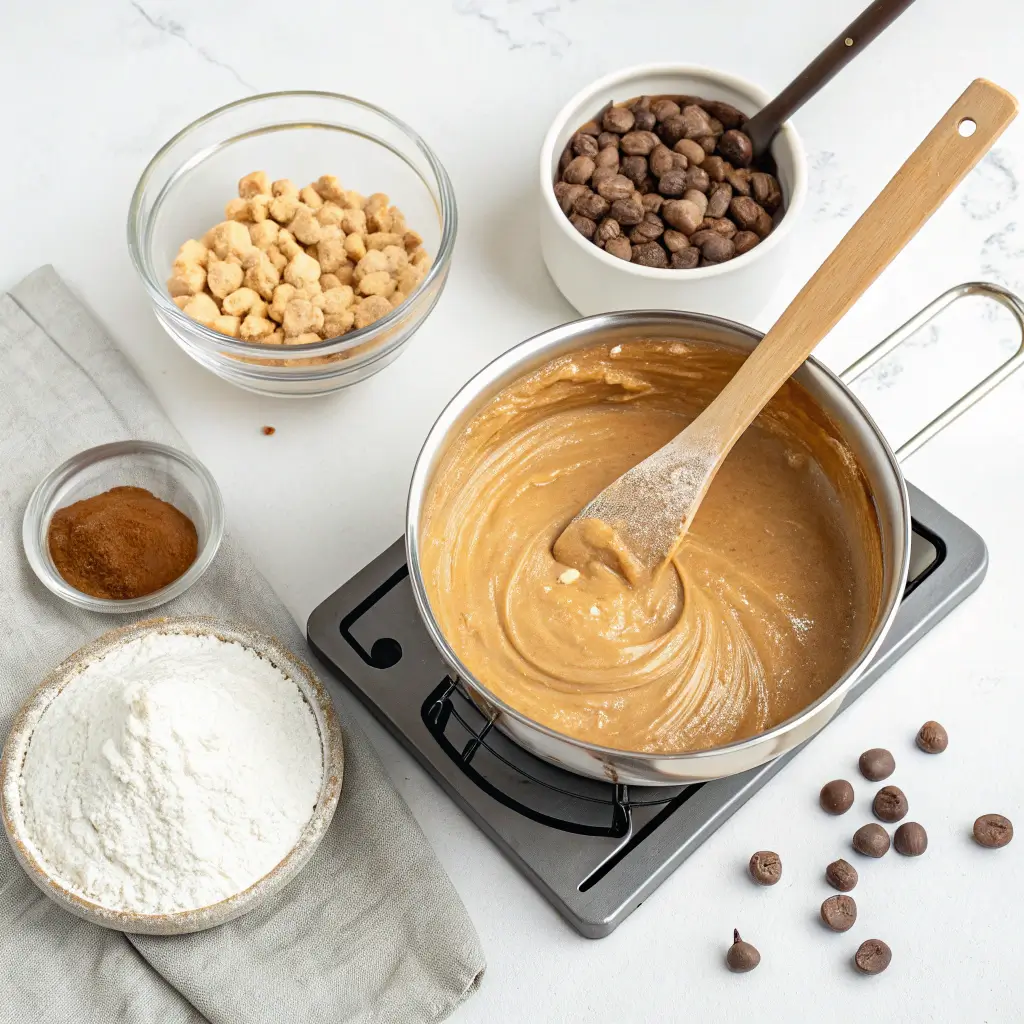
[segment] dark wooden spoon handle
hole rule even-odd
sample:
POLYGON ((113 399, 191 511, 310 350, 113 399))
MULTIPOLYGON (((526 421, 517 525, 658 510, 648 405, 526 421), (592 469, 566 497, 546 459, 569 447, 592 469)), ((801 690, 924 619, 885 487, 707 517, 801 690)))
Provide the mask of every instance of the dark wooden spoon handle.
POLYGON ((826 84, 844 67, 915 1, 913 0, 876 0, 864 11, 775 98, 745 124, 743 130, 751 139, 754 157, 763 154, 783 123, 826 84))

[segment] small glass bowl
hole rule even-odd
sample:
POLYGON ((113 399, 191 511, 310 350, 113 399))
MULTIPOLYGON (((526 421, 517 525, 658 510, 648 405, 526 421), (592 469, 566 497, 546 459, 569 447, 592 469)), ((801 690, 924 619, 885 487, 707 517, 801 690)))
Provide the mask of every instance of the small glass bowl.
POLYGON ((84 609, 107 614, 127 614, 148 611, 184 593, 205 572, 215 556, 223 536, 225 517, 221 492, 209 471, 193 457, 161 443, 134 440, 101 445, 78 453, 49 473, 31 494, 23 519, 23 544, 29 564, 43 585, 67 602, 84 609), (95 597, 75 589, 60 576, 50 554, 47 538, 51 517, 61 508, 119 486, 142 487, 188 516, 197 528, 198 548, 196 560, 183 575, 158 591, 137 598, 120 600, 95 597))
POLYGON ((433 308, 446 282, 457 229, 456 199, 449 177, 434 153, 411 128, 382 109, 353 98, 332 93, 292 91, 258 95, 220 107, 187 126, 162 147, 144 171, 131 201, 127 229, 130 255, 153 304, 155 315, 168 334, 195 360, 224 379, 247 390, 279 396, 309 396, 330 393, 373 375, 393 360, 433 308), (376 323, 332 340, 293 346, 251 343, 233 339, 193 321, 174 304, 165 286, 179 248, 188 238, 200 238, 224 218, 224 204, 236 195, 239 178, 261 168, 273 179, 288 177, 300 186, 325 174, 337 174, 344 187, 368 194, 383 192, 404 212, 410 228, 420 233, 433 263, 420 285, 404 303, 376 323))

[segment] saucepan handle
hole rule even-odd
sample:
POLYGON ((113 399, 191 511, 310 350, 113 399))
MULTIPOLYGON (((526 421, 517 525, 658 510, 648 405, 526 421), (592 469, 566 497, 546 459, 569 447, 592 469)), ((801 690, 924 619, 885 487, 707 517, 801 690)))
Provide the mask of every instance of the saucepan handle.
POLYGON ((1024 364, 1024 305, 1016 295, 998 285, 984 282, 969 282, 954 287, 938 297, 842 373, 840 377, 844 384, 850 385, 867 370, 895 349, 954 302, 969 296, 982 296, 997 302, 1009 310, 1021 332, 1021 342, 1016 351, 982 381, 942 412, 895 451, 896 458, 901 461, 917 450, 987 394, 1024 364))

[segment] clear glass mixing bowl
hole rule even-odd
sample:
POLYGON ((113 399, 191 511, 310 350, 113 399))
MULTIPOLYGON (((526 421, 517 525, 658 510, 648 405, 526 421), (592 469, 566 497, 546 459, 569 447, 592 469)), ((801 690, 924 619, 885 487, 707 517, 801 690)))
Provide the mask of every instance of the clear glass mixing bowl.
POLYGON ((153 609, 184 593, 203 575, 215 557, 224 533, 225 515, 221 493, 211 473, 197 459, 167 445, 149 441, 133 440, 110 443, 84 450, 55 468, 39 483, 30 498, 23 517, 22 538, 27 561, 41 582, 53 593, 73 605, 91 611, 109 614, 138 613, 153 609), (47 540, 50 521, 59 509, 119 486, 141 486, 188 516, 196 527, 198 538, 197 558, 183 574, 162 589, 140 597, 119 600, 95 597, 77 590, 62 578, 53 561, 47 540))
POLYGON ((192 358, 224 379, 248 390, 282 396, 309 396, 332 392, 375 374, 395 358, 435 305, 445 284, 457 230, 457 209, 452 185, 440 161, 415 131, 382 109, 351 97, 323 92, 281 92, 253 96, 216 109, 186 127, 161 148, 144 171, 132 198, 127 226, 129 251, 163 328, 192 358), (383 191, 404 214, 410 228, 420 233, 433 264, 409 300, 375 323, 337 339, 299 346, 257 344, 229 338, 192 320, 173 303, 165 285, 179 247, 188 238, 200 238, 224 217, 225 202, 236 196, 238 179, 254 170, 265 170, 271 179, 290 178, 300 187, 324 174, 335 174, 345 187, 367 195, 383 191))

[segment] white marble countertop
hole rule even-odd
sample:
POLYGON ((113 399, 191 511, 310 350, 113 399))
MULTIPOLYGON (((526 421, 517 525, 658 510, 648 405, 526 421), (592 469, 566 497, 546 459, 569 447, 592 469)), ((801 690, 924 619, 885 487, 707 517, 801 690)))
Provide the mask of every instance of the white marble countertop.
MULTIPOLYGON (((196 0, 127 0, 99 5, 38 0, 5 8, 0 43, 0 90, 4 96, 0 291, 41 263, 51 262, 109 326, 225 492, 229 522, 302 624, 314 606, 401 533, 408 476, 424 433, 446 400, 472 372, 516 341, 574 316, 546 276, 536 244, 532 188, 536 151, 552 115, 572 93, 599 74, 640 61, 689 61, 730 69, 776 91, 855 15, 864 0, 758 2, 575 0, 402 0, 396 3, 211 4, 196 0), (135 180, 158 145, 202 112, 252 91, 304 87, 354 93, 394 111, 422 132, 449 168, 460 202, 461 228, 449 284, 438 308, 397 364, 349 392, 323 401, 285 402, 254 397, 213 378, 173 345, 153 320, 125 249, 125 216, 135 180)), ((452 1018, 460 1022, 665 1022, 685 1019, 981 1021, 1020 1019, 1023 943, 1014 910, 1024 902, 1023 839, 1001 853, 980 850, 967 836, 976 815, 999 810, 1024 825, 1024 763, 1020 751, 1024 675, 1017 638, 1024 547, 1019 524, 1024 475, 1024 378, 1021 373, 907 462, 908 478, 983 534, 992 562, 985 585, 708 842, 609 939, 581 940, 393 741, 360 711, 367 730, 464 898, 490 961, 480 992, 452 1018), (854 814, 826 820, 815 804, 822 782, 854 775, 857 754, 876 744, 896 751, 899 783, 932 838, 928 854, 916 862, 892 855, 862 870, 859 923, 846 936, 827 934, 814 919, 827 890, 820 872, 867 814, 869 786, 861 784, 854 814), (857 978, 848 962, 859 941, 877 935, 894 949, 893 966, 878 979, 857 978), (744 978, 728 975, 721 961, 734 924, 762 949, 762 967, 744 978), (742 876, 748 854, 764 847, 782 852, 786 877, 775 890, 758 890, 742 876), (912 750, 914 730, 928 717, 945 722, 952 738, 947 754, 930 760, 912 750)), ((811 156, 811 192, 791 265, 782 268, 778 300, 758 325, 765 328, 956 95, 979 74, 1024 97, 1024 10, 1017 0, 993 0, 973 10, 954 0, 922 0, 795 119, 811 156)), ((1024 291, 1024 118, 819 349, 827 364, 841 369, 946 287, 980 277, 1024 291)), ((976 309, 945 330, 930 331, 858 389, 896 443, 1014 346, 1008 331, 976 309)))

